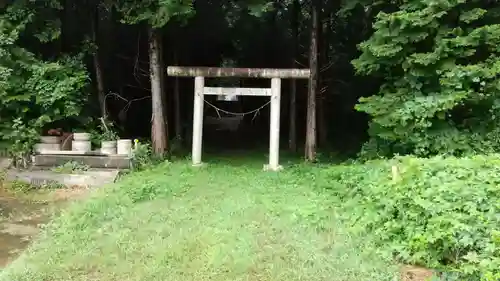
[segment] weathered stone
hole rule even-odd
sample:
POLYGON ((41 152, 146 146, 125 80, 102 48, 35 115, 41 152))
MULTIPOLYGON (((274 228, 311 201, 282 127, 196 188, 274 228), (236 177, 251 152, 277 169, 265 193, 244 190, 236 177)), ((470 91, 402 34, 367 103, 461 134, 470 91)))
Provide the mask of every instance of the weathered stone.
POLYGON ((6 169, 10 167, 12 163, 12 160, 9 158, 0 158, 0 171, 6 169))
POLYGON ((96 187, 114 182, 118 176, 119 170, 103 170, 87 171, 76 174, 65 174, 48 171, 23 171, 9 170, 7 173, 7 180, 12 181, 16 180, 28 183, 37 186, 41 186, 59 184, 68 187, 82 186, 83 187, 96 187))
POLYGON ((63 165, 68 162, 77 162, 88 166, 92 168, 98 168, 121 169, 129 169, 131 166, 131 161, 130 157, 126 156, 111 155, 109 156, 100 156, 78 155, 37 155, 33 156, 33 165, 36 166, 54 167, 58 166, 63 165))
POLYGON ((168 76, 187 77, 194 77, 198 76, 207 77, 230 77, 253 78, 283 78, 306 79, 310 77, 310 69, 274 69, 264 68, 260 69, 252 68, 229 68, 207 67, 188 67, 170 66, 166 68, 168 76))

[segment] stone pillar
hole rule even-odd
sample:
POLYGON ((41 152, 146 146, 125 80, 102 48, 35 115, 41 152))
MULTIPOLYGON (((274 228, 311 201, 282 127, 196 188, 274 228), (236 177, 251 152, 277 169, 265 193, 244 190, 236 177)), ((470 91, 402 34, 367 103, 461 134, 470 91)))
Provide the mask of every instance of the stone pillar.
POLYGON ((197 76, 199 77, 195 77, 194 98, 193 121, 192 151, 192 162, 193 166, 198 166, 202 164, 201 157, 202 159, 202 146, 203 124, 203 118, 204 96, 204 77, 197 76))
POLYGON ((269 163, 267 167, 266 166, 267 170, 277 171, 283 168, 279 165, 279 161, 280 127, 280 120, 281 80, 280 78, 272 78, 271 83, 271 97, 270 120, 270 136, 269 159, 269 163))

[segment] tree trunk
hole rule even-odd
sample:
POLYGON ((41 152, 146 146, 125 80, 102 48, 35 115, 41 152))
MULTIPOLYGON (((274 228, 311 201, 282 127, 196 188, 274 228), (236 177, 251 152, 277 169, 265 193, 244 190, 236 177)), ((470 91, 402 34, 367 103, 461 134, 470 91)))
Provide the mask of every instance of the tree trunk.
MULTIPOLYGON (((161 34, 159 30, 158 29, 159 43, 159 63, 160 83, 161 95, 162 99, 163 111, 163 118, 165 126, 165 136, 167 144, 168 144, 169 137, 168 111, 168 107, 167 105, 169 101, 165 85, 166 77, 165 68, 163 64, 164 60, 164 55, 163 42, 161 34)), ((168 149, 168 145, 167 145, 166 152, 168 149)))
POLYGON ((310 55, 309 62, 310 72, 309 87, 307 103, 307 123, 306 132, 305 155, 306 161, 316 161, 316 149, 317 145, 316 132, 316 101, 318 86, 318 77, 319 73, 318 68, 318 44, 319 18, 321 0, 313 0, 311 7, 311 18, 312 24, 311 28, 310 49, 310 55))
POLYGON ((321 149, 325 149, 327 145, 328 141, 328 128, 326 120, 326 105, 325 107, 326 99, 326 92, 322 93, 321 93, 318 99, 318 144, 321 149))
MULTIPOLYGON (((180 101, 180 97, 179 78, 175 76, 174 87, 174 104, 175 126, 175 136, 177 140, 181 140, 182 138, 182 132, 183 132, 182 128, 181 111, 180 106, 181 102, 180 101)), ((179 62, 178 57, 178 50, 175 50, 174 59, 174 65, 178 65, 179 62)))
MULTIPOLYGON (((328 91, 327 86, 327 82, 322 77, 322 72, 323 68, 328 67, 329 61, 329 53, 330 27, 329 25, 330 21, 324 22, 322 15, 318 15, 320 25, 319 28, 318 45, 320 49, 318 57, 319 58, 318 69, 320 70, 318 80, 319 89, 318 102, 318 143, 319 147, 324 149, 327 145, 328 139, 328 129, 326 117, 327 117, 327 106, 326 106, 328 91)), ((325 11, 325 14, 329 16, 333 16, 329 11, 325 11)), ((333 5, 329 5, 330 8, 333 5)), ((329 71, 326 68, 325 71, 329 71)), ((328 77, 330 76, 326 75, 328 77)))
POLYGON ((99 56, 98 28, 99 18, 99 12, 97 8, 94 8, 91 22, 92 34, 92 38, 94 43, 97 47, 93 55, 93 61, 96 78, 96 82, 98 99, 100 108, 100 114, 102 118, 107 119, 107 112, 105 100, 105 95, 104 78, 99 56))
POLYGON ((164 99, 163 95, 164 89, 162 88, 163 84, 163 65, 161 51, 161 34, 159 30, 150 28, 149 33, 149 56, 151 88, 152 112, 152 126, 151 131, 153 151, 155 155, 162 156, 166 154, 167 150, 167 135, 165 117, 164 99))
MULTIPOLYGON (((296 106, 296 91, 297 93, 296 80, 294 79, 290 79, 290 94, 289 117, 289 150, 293 152, 297 151, 296 128, 297 119, 296 106)), ((299 21, 299 17, 301 10, 300 4, 299 0, 294 0, 292 10, 293 8, 292 15, 291 23, 292 29, 292 68, 296 68, 297 64, 296 62, 297 56, 298 35, 299 21)))

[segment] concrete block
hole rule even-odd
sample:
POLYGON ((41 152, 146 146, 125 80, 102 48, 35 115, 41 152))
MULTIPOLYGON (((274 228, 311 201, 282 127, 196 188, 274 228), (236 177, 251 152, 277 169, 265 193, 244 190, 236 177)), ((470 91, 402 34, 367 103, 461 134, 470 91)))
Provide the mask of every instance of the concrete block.
POLYGON ((0 171, 3 170, 8 169, 12 164, 12 160, 9 158, 1 158, 0 156, 0 171))
POLYGON ((25 171, 9 170, 7 173, 7 180, 12 181, 16 180, 28 183, 37 186, 43 186, 57 184, 69 187, 96 187, 112 183, 115 181, 118 176, 119 170, 109 170, 105 171, 103 170, 87 171, 76 174, 65 174, 42 170, 34 171, 25 171))
POLYGON ((78 155, 45 155, 34 155, 32 161, 33 159, 33 166, 55 167, 59 166, 71 161, 80 163, 88 166, 92 168, 124 169, 131 169, 131 161, 130 157, 126 156, 113 155, 107 156, 100 156, 78 155))

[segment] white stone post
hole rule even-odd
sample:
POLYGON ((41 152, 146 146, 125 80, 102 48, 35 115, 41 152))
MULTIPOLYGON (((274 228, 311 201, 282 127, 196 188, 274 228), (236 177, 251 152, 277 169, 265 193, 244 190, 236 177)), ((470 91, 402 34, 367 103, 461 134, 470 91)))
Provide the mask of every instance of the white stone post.
POLYGON ((279 164, 279 153, 280 131, 280 120, 281 80, 280 78, 272 78, 271 83, 271 91, 270 126, 270 136, 269 159, 269 163, 267 167, 266 166, 267 170, 277 171, 281 169, 281 167, 279 164))
POLYGON ((204 77, 198 76, 195 77, 194 98, 193 121, 192 151, 192 162, 193 166, 198 166, 202 164, 201 160, 202 154, 202 146, 203 124, 203 118, 204 96, 204 77))

